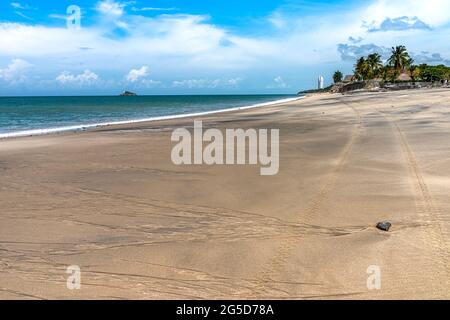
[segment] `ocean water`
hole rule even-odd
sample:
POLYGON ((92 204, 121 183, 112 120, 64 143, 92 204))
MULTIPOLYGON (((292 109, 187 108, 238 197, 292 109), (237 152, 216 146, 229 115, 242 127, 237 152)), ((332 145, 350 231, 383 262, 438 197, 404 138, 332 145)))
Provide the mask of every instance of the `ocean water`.
POLYGON ((68 97, 0 97, 0 138, 31 135, 72 130, 79 130, 103 125, 181 117, 194 114, 204 114, 237 108, 250 107, 258 107, 286 100, 288 101, 299 97, 294 95, 192 95, 190 96, 138 96, 132 97, 110 96, 68 97))

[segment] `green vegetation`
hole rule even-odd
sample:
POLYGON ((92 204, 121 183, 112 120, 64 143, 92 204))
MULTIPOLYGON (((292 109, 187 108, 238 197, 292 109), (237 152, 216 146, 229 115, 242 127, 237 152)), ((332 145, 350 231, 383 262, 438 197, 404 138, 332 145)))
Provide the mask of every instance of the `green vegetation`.
POLYGON ((398 47, 393 47, 391 51, 391 56, 388 60, 389 65, 395 69, 400 71, 403 70, 410 65, 413 61, 410 57, 405 46, 396 46, 398 47))
POLYGON ((369 78, 373 78, 378 77, 383 67, 383 65, 381 57, 378 53, 373 53, 375 54, 370 54, 367 58, 366 62, 368 70, 368 74, 369 78))
POLYGON ((363 57, 361 57, 357 62, 355 66, 355 72, 354 70, 355 77, 359 80, 366 80, 369 75, 369 70, 367 62, 365 58, 363 57))
MULTIPOLYGON (((433 66, 426 64, 415 65, 405 46, 392 47, 390 56, 384 65, 382 57, 379 53, 374 53, 370 54, 366 57, 362 57, 358 59, 355 65, 354 76, 359 81, 378 80, 381 87, 385 82, 395 83, 400 82, 404 83, 427 82, 446 82, 450 83, 450 67, 443 65, 433 66)), ((302 91, 301 94, 312 93, 330 92, 331 91, 340 92, 344 90, 350 91, 365 87, 368 84, 363 82, 346 84, 342 83, 344 77, 341 71, 334 72, 333 79, 335 84, 323 89, 302 91)))
POLYGON ((383 65, 381 57, 378 53, 372 53, 367 58, 361 57, 357 62, 355 69, 355 77, 360 80, 368 80, 377 78, 381 74, 383 70, 383 65))
POLYGON ((336 71, 333 76, 334 83, 337 83, 342 82, 343 78, 343 73, 340 71, 336 71))
POLYGON ((439 81, 450 80, 450 68, 446 66, 442 65, 434 66, 430 66, 426 64, 422 64, 422 65, 417 66, 415 71, 414 72, 418 77, 424 81, 430 82, 439 81))
POLYGON ((397 82, 400 75, 406 74, 412 79, 404 80, 410 82, 421 81, 430 82, 450 80, 450 68, 444 65, 432 66, 426 64, 414 65, 414 61, 410 56, 405 46, 397 46, 392 48, 391 55, 387 60, 387 64, 384 66, 380 54, 376 53, 371 54, 366 57, 362 57, 357 60, 354 71, 356 79, 361 80, 370 80, 374 79, 393 82, 397 82))
POLYGON ((300 91, 298 94, 306 94, 317 93, 321 93, 330 92, 331 88, 332 90, 333 85, 331 85, 322 89, 316 89, 300 91))

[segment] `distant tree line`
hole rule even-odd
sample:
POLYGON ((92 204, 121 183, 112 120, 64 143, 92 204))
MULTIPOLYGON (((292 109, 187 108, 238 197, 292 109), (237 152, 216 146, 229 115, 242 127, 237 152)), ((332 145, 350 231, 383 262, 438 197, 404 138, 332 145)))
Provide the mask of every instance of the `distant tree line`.
MULTIPOLYGON (((418 81, 434 82, 437 81, 450 81, 450 68, 444 65, 433 66, 426 64, 415 65, 413 60, 410 56, 405 46, 398 46, 392 48, 390 57, 384 65, 380 54, 376 53, 371 54, 366 57, 359 58, 356 63, 354 73, 356 79, 360 81, 378 79, 385 81, 396 82, 398 78, 401 74, 408 74, 413 82, 418 81)), ((333 77, 335 83, 341 82, 343 78, 341 71, 336 71, 333 77)))

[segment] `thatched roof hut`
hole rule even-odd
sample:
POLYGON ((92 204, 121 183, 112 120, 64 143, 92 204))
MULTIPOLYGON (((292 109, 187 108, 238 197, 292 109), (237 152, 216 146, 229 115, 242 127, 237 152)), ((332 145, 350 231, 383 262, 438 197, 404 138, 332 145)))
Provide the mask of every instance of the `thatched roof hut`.
POLYGON ((412 79, 410 75, 411 74, 409 74, 405 72, 402 73, 398 76, 397 81, 412 81, 412 79))
POLYGON ((350 83, 355 81, 356 79, 354 75, 346 75, 344 78, 343 82, 346 83, 350 83))

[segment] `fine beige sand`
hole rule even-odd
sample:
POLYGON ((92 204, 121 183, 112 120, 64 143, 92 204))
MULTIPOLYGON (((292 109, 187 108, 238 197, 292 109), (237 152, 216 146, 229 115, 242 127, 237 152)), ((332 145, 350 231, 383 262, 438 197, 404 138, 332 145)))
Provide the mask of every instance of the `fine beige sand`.
POLYGON ((193 119, 187 119, 109 127, 85 132, 0 140, 0 299, 298 299, 450 299, 450 90, 424 90, 346 95, 319 95, 282 105, 202 117, 205 127, 230 128, 280 128, 280 170, 277 176, 259 176, 259 166, 174 166, 171 161, 171 133, 174 128, 193 126, 193 119), (66 268, 77 264, 81 269, 81 290, 68 290, 66 268), (381 290, 367 289, 368 266, 379 266, 381 273, 381 290), (389 220, 394 224, 390 232, 379 231, 374 226, 381 220, 389 220))

